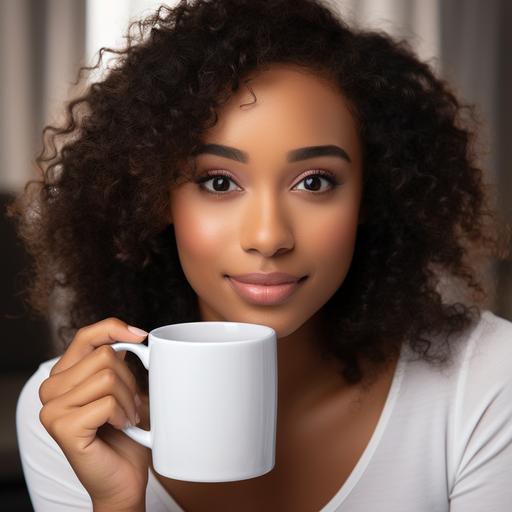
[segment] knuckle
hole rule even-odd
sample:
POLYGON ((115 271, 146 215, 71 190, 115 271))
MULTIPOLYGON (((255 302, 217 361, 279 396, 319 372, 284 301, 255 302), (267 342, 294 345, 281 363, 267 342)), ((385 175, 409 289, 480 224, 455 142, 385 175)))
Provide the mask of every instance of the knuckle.
POLYGON ((110 326, 123 326, 124 324, 119 318, 111 316, 106 319, 105 318, 105 323, 110 326))
POLYGON ((108 345, 103 345, 96 349, 97 353, 104 365, 108 366, 112 366, 114 364, 115 360, 114 350, 108 345))
POLYGON ((111 411, 116 410, 117 408, 117 402, 116 398, 112 395, 106 395, 104 398, 105 404, 107 408, 111 411))
POLYGON ((48 379, 45 379, 41 384, 39 387, 38 392, 39 398, 44 407, 47 401, 47 396, 48 379))
POLYGON ((82 337, 87 330, 88 328, 88 326, 81 326, 76 332, 73 341, 82 337))
POLYGON ((55 414, 52 408, 48 406, 43 406, 39 413, 39 419, 41 423, 52 438, 57 439, 62 436, 64 427, 67 423, 64 418, 60 417, 55 418, 55 414))
POLYGON ((61 364, 62 357, 62 355, 51 368, 49 374, 50 377, 54 375, 56 373, 58 373, 59 367, 60 362, 61 364))
POLYGON ((50 417, 50 411, 48 406, 44 406, 40 409, 39 414, 39 421, 46 429, 50 423, 51 418, 50 417))
POLYGON ((106 368, 100 371, 100 377, 102 384, 108 388, 112 388, 115 385, 117 378, 116 372, 111 368, 106 368))

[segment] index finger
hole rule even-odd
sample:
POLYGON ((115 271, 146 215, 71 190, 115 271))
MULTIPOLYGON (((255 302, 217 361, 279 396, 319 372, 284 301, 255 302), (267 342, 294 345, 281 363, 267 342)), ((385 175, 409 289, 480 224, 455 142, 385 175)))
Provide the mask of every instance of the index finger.
POLYGON ((98 347, 102 345, 115 343, 119 341, 123 341, 133 343, 138 343, 142 342, 148 333, 140 329, 129 326, 126 322, 114 317, 111 317, 81 328, 77 332, 73 340, 65 352, 50 371, 50 376, 59 373, 69 368, 98 347), (135 333, 140 330, 139 334, 135 333))

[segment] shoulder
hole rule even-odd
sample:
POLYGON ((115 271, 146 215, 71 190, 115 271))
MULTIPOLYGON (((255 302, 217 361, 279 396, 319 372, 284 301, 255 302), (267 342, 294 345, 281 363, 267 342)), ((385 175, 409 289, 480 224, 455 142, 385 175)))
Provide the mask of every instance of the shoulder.
MULTIPOLYGON (((416 408, 420 396, 422 404, 429 404, 424 410, 430 420, 442 421, 448 425, 454 436, 461 436, 461 430, 466 429, 464 436, 469 435, 470 424, 476 429, 478 420, 486 411, 489 418, 491 404, 500 396, 500 400, 509 393, 512 386, 512 322, 484 309, 468 328, 451 339, 449 357, 445 363, 439 365, 431 364, 405 345, 398 374, 404 373, 404 383, 400 385, 400 393, 401 403, 416 408)), ((505 409, 512 411, 512 399, 499 414, 506 413, 505 409)))
POLYGON ((512 376, 512 322, 494 314, 490 311, 484 310, 477 324, 469 334, 461 365, 462 373, 467 380, 469 376, 472 383, 466 383, 468 388, 475 389, 479 385, 505 385, 511 382, 512 376))
MULTIPOLYGON (((493 379, 509 380, 512 375, 512 322, 501 317, 488 310, 483 310, 478 317, 463 331, 450 338, 450 347, 447 362, 439 366, 433 366, 425 361, 407 345, 403 347, 403 357, 414 370, 415 379, 431 377, 435 381, 442 377, 441 382, 453 383, 464 380, 469 373, 473 378, 478 373, 493 379)), ((438 344, 444 352, 445 346, 441 339, 438 344)))
POLYGON ((483 310, 476 321, 463 333, 458 336, 457 342, 454 346, 452 364, 445 373, 448 377, 452 391, 450 400, 457 409, 460 416, 466 418, 476 407, 482 408, 512 383, 512 322, 501 317, 488 310, 483 310))
POLYGON ((472 346, 468 347, 474 356, 482 358, 485 357, 490 358, 489 362, 494 362, 499 367, 503 365, 509 365, 512 361, 512 322, 497 315, 490 311, 484 310, 482 315, 471 336, 472 346), (504 359, 496 357, 496 355, 501 355, 504 359))
POLYGON ((470 331, 461 362, 460 371, 455 394, 452 401, 451 448, 449 455, 450 475, 450 497, 460 503, 461 509, 474 510, 468 506, 471 499, 482 498, 482 502, 477 502, 483 506, 483 496, 488 497, 484 482, 492 482, 492 486, 487 484, 487 492, 512 498, 512 489, 509 484, 512 461, 512 322, 498 316, 489 311, 484 311, 476 326, 470 331))

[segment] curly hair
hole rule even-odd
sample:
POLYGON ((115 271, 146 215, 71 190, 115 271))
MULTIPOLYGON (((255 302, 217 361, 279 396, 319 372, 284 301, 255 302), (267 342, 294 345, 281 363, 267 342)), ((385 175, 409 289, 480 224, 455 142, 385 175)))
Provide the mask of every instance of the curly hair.
MULTIPOLYGON (((42 316, 61 308, 58 336, 64 348, 79 327, 113 315, 147 330, 169 323, 199 321, 197 298, 180 267, 173 227, 168 223, 169 184, 187 178, 185 169, 205 130, 217 123, 217 110, 238 90, 248 73, 274 63, 294 64, 331 80, 352 105, 363 147, 364 221, 359 227, 353 261, 343 284, 323 307, 328 319, 321 342, 324 352, 342 360, 344 381, 353 385, 364 377, 359 360, 383 362, 404 343, 433 364, 446 361, 451 338, 469 327, 480 315, 485 293, 474 254, 500 255, 497 215, 490 207, 474 147, 476 117, 473 106, 462 104, 443 80, 415 55, 408 43, 378 31, 349 27, 332 7, 320 0, 183 0, 173 8, 163 5, 153 14, 129 25, 124 49, 101 48, 96 66, 79 69, 77 83, 83 70, 99 69, 104 51, 116 53, 115 65, 66 105, 65 119, 60 126, 46 126, 42 134, 43 148, 35 160, 42 179, 29 181, 8 208, 8 215, 17 219, 18 233, 32 257, 25 292, 30 306, 42 316), (463 300, 446 301, 441 289, 444 281, 457 278, 471 294, 463 300)), ((128 353, 126 358, 142 389, 147 390, 147 374, 128 353)))

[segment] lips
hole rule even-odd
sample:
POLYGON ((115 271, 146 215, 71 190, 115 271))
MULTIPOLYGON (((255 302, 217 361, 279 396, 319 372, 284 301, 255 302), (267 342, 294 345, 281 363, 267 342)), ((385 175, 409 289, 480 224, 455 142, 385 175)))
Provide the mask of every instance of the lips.
POLYGON ((280 272, 273 272, 269 273, 250 273, 235 275, 231 275, 228 277, 235 279, 240 282, 244 283, 262 285, 274 285, 287 283, 291 283, 299 281, 300 277, 286 273, 280 272))
MULTIPOLYGON (((252 304, 261 305, 276 305, 284 303, 299 289, 307 276, 290 282, 286 282, 279 284, 263 284, 249 283, 240 281, 238 277, 236 279, 231 276, 225 276, 234 290, 238 295, 252 304)), ((279 276, 275 279, 283 279, 283 276, 279 276)), ((289 276, 284 279, 290 279, 289 276)))

